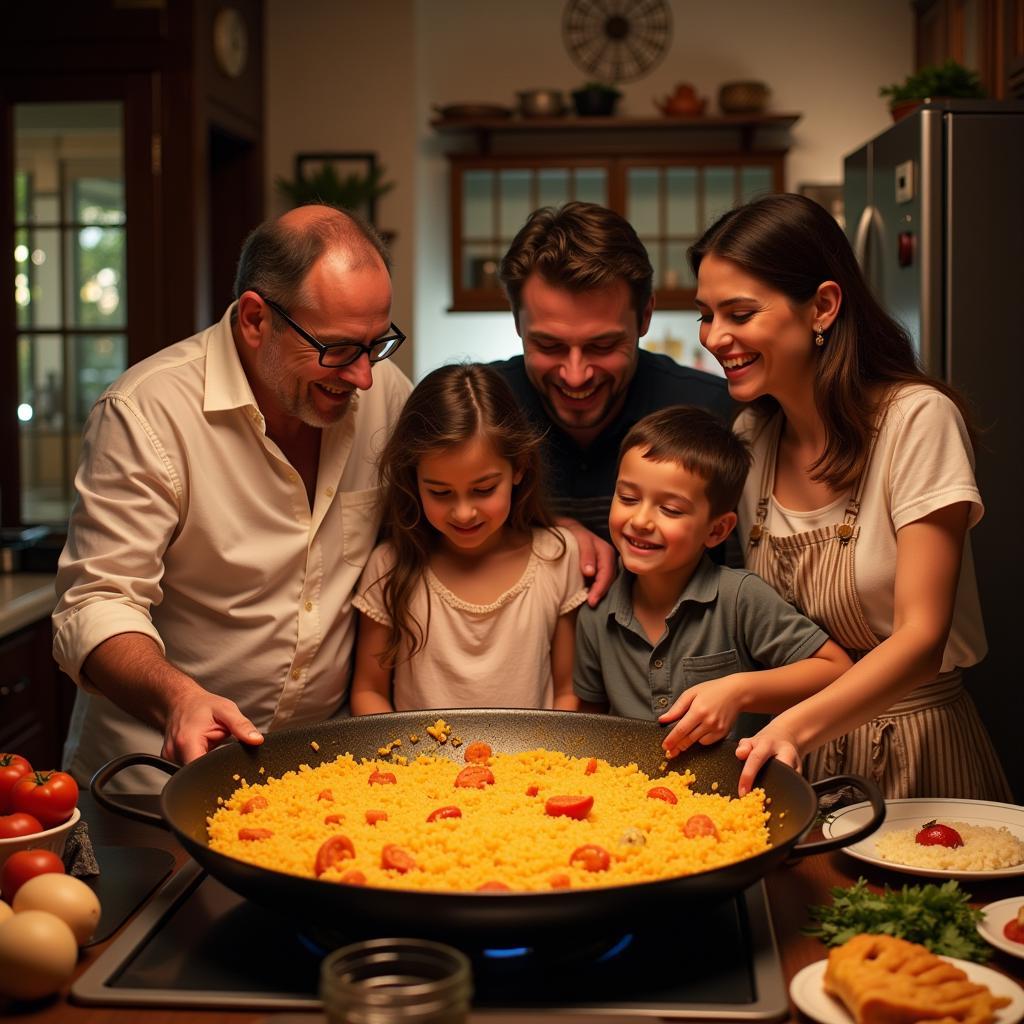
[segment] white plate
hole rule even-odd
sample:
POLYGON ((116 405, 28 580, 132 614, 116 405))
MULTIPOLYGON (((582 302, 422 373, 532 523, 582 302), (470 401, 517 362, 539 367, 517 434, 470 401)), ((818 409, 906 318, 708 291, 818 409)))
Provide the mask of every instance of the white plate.
MULTIPOLYGON (((823 1024, 853 1024, 853 1019, 842 1003, 825 992, 823 982, 827 960, 821 960, 807 966, 797 973, 791 981, 789 992, 794 1003, 801 1012, 823 1024)), ((986 986, 996 995, 1011 998, 1010 1004, 995 1013, 996 1024, 1017 1024, 1024 1016, 1024 990, 1013 980, 988 967, 958 959, 943 957, 946 961, 962 969, 970 981, 986 986)))
MULTIPOLYGON (((946 799, 897 799, 886 801, 886 819, 880 828, 868 838, 844 848, 844 852, 855 858, 878 867, 925 877, 982 881, 1024 874, 1024 863, 1005 868, 979 871, 928 868, 903 864, 881 858, 876 851, 876 840, 889 831, 920 827, 930 820, 947 821, 954 820, 977 826, 1004 827, 1024 842, 1024 807, 996 802, 946 799)), ((823 835, 827 837, 847 835, 870 819, 870 804, 860 803, 841 808, 833 813, 823 826, 823 835)))
POLYGON ((1024 905, 1024 896, 997 901, 981 908, 984 916, 977 924, 977 929, 980 935, 993 946, 1014 956, 1024 959, 1024 943, 1014 942, 1005 937, 1003 930, 1007 922, 1015 918, 1020 907, 1024 905))

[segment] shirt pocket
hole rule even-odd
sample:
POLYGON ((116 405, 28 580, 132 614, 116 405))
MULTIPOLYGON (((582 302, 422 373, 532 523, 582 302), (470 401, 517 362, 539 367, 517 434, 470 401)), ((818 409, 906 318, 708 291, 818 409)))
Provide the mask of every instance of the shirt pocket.
POLYGON ((380 488, 376 487, 364 490, 341 492, 338 497, 341 509, 343 559, 347 564, 360 568, 364 567, 375 545, 380 523, 380 488))
POLYGON ((719 678, 740 671, 740 664, 738 654, 734 649, 723 652, 698 657, 682 658, 682 667, 684 688, 688 688, 703 682, 719 678))

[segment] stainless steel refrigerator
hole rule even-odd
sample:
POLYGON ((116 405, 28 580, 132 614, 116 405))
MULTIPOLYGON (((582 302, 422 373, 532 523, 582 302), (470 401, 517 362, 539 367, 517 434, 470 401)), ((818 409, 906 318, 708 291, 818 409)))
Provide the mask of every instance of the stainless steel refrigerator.
POLYGON ((977 476, 987 511, 971 537, 989 645, 989 656, 967 674, 967 684, 996 743, 1018 801, 1024 801, 1024 732, 1018 710, 1024 685, 1024 487, 1021 483, 1024 445, 1024 102, 962 101, 926 104, 845 158, 844 199, 847 232, 877 296, 889 312, 909 329, 923 366, 967 395, 982 430, 977 451, 977 476))

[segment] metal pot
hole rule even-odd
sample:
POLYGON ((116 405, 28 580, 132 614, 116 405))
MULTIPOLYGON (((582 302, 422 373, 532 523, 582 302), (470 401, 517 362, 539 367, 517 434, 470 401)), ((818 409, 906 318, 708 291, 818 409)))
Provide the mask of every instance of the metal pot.
POLYGON ((535 89, 517 92, 519 113, 524 117, 555 117, 563 115, 566 109, 564 98, 561 90, 551 89, 535 89))
MULTIPOLYGON (((422 732, 440 714, 465 741, 485 740, 496 753, 546 748, 578 756, 599 756, 616 765, 634 763, 650 776, 659 774, 665 728, 655 722, 596 715, 533 710, 490 709, 399 713, 338 720, 268 735, 260 747, 230 743, 183 767, 147 754, 129 754, 113 760, 98 771, 92 782, 92 794, 102 807, 130 818, 171 829, 191 855, 214 877, 246 897, 317 927, 343 926, 350 935, 420 935, 436 937, 487 939, 498 944, 530 944, 542 931, 579 934, 615 921, 649 913, 663 916, 671 903, 687 908, 724 899, 748 887, 785 859, 844 847, 874 832, 885 818, 883 795, 871 781, 846 775, 812 784, 778 760, 766 765, 758 781, 772 801, 771 848, 743 861, 691 875, 626 886, 544 892, 447 893, 360 887, 294 876, 245 863, 208 848, 207 819, 237 786, 232 777, 260 778, 259 770, 275 777, 304 763, 327 762, 344 753, 374 759, 381 744, 410 732, 422 732), (807 844, 798 843, 817 815, 817 794, 851 784, 865 793, 874 811, 864 827, 849 835, 807 844), (172 774, 161 795, 161 816, 119 803, 104 788, 122 769, 143 763, 172 774), (311 743, 320 745, 314 759, 311 743)), ((691 747, 672 764, 676 769, 691 769, 698 778, 695 790, 735 795, 742 764, 735 756, 735 743, 691 747)), ((435 754, 461 763, 461 750, 444 745, 435 754)))

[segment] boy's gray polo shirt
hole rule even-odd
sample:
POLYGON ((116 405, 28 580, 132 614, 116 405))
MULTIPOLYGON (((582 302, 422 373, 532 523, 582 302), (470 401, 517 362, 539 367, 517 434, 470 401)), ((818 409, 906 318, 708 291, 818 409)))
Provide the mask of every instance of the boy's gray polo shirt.
MULTIPOLYGON (((666 633, 653 645, 632 613, 633 574, 623 570, 597 608, 582 606, 578 617, 574 681, 574 692, 586 702, 607 702, 612 714, 645 719, 657 718, 669 708, 685 688, 735 672, 780 667, 813 655, 829 639, 826 633, 787 602, 755 573, 716 565, 705 555, 666 620, 666 633)), ((748 729, 758 723, 742 719, 732 734, 749 735, 748 729)))

